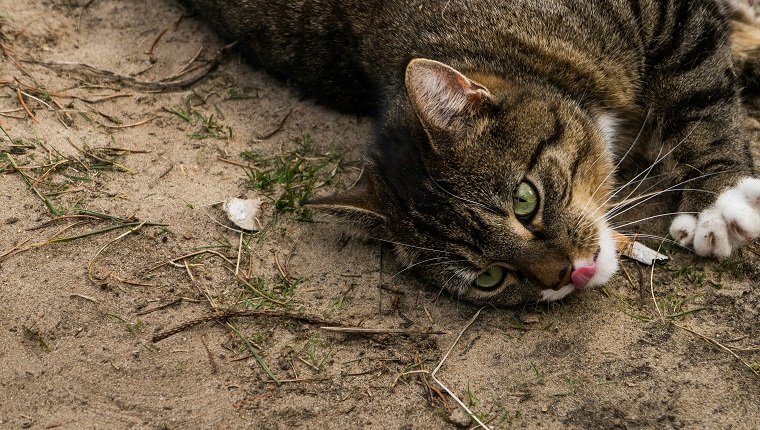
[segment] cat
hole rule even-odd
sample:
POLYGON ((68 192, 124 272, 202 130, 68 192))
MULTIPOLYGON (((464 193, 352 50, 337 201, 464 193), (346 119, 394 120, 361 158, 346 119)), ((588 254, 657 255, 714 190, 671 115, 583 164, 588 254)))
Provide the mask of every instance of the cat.
POLYGON ((350 191, 309 201, 312 207, 348 218, 373 237, 393 244, 397 261, 432 284, 470 302, 509 305, 536 300, 558 300, 575 290, 605 285, 619 268, 612 219, 629 205, 646 200, 646 196, 615 205, 640 187, 644 179, 658 178, 661 191, 678 204, 669 231, 674 241, 702 255, 722 259, 760 236, 760 179, 756 178, 747 136, 740 127, 743 66, 758 63, 752 50, 760 46, 760 27, 748 6, 713 0, 554 0, 265 0, 190 0, 197 12, 225 37, 235 41, 248 60, 340 110, 368 113, 376 118, 376 134, 366 153, 362 177, 350 191))

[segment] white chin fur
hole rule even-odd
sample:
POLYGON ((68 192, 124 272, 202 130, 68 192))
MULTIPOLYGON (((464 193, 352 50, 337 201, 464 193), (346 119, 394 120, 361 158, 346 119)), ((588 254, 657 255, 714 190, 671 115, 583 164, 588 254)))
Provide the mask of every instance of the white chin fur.
MULTIPOLYGON (((599 243, 600 251, 596 261, 596 272, 584 288, 590 288, 599 287, 607 283, 617 271, 619 266, 615 241, 612 235, 612 230, 605 226, 601 229, 599 243)), ((575 290, 577 288, 571 283, 557 290, 550 289, 546 289, 541 292, 542 301, 555 301, 563 298, 575 290)), ((577 268, 590 263, 586 260, 579 260, 573 263, 577 268)))
POLYGON ((601 230, 599 239, 600 252, 596 260, 596 271, 594 275, 584 288, 592 288, 602 286, 608 282, 617 271, 619 267, 618 257, 616 245, 613 235, 613 231, 606 226, 601 230))
POLYGON ((542 301, 554 301, 559 300, 563 298, 575 290, 574 284, 569 284, 557 290, 547 289, 541 291, 542 301))

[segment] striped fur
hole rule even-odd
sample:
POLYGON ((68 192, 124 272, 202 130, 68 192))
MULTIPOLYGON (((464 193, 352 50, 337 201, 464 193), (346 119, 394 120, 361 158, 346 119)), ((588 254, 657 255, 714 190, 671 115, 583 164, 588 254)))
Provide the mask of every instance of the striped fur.
POLYGON ((441 1, 379 0, 192 0, 198 13, 207 17, 224 36, 237 41, 246 58, 339 110, 367 112, 377 117, 377 137, 366 154, 365 172, 357 187, 345 193, 312 201, 313 206, 353 219, 377 237, 395 243, 399 262, 438 286, 470 301, 510 304, 528 300, 559 298, 574 288, 565 288, 570 269, 598 267, 588 286, 604 284, 616 270, 615 251, 606 215, 619 179, 630 179, 651 166, 651 176, 667 177, 667 186, 685 190, 672 193, 679 212, 696 213, 711 208, 718 194, 754 172, 747 139, 740 129, 740 91, 756 81, 743 79, 757 66, 758 30, 748 9, 718 0, 555 0, 461 0, 441 1), (539 210, 530 220, 521 219, 512 211, 515 187, 527 180, 539 191, 539 210), (508 270, 503 283, 492 291, 476 288, 472 281, 495 262, 508 270))

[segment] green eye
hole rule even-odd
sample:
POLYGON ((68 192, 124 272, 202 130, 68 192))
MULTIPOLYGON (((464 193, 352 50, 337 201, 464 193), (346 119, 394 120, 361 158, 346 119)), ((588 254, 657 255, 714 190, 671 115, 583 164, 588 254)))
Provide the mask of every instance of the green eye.
POLYGON ((538 208, 538 195, 534 186, 528 182, 522 181, 517 187, 514 193, 513 200, 513 208, 515 215, 519 218, 526 218, 532 216, 538 208))
POLYGON ((475 281, 476 287, 484 289, 490 289, 499 286, 505 278, 507 271, 501 266, 493 265, 478 275, 475 281))

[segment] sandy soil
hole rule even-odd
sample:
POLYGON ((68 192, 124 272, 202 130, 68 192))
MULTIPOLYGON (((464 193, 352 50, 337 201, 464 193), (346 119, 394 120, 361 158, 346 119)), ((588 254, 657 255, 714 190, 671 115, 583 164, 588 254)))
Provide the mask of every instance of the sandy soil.
MULTIPOLYGON (((0 0, 0 36, 4 53, 0 79, 0 239, 0 429, 33 428, 348 428, 433 429, 477 426, 457 405, 452 393, 491 428, 700 428, 747 429, 760 427, 760 257, 757 244, 722 265, 673 249, 669 263, 652 269, 629 262, 604 290, 587 291, 555 304, 533 304, 511 309, 478 308, 445 295, 397 272, 381 245, 348 238, 344 222, 318 215, 305 222, 301 211, 276 212, 273 200, 313 184, 318 195, 346 189, 358 175, 357 161, 370 133, 371 119, 335 113, 311 103, 266 75, 241 63, 234 51, 200 81, 188 87, 146 85, 105 76, 79 66, 45 65, 21 61, 73 62, 154 83, 179 73, 202 47, 191 67, 205 65, 225 43, 175 2, 97 0, 35 1, 0 0), (226 222, 219 202, 234 196, 264 197, 263 232, 242 235, 226 222), (267 168, 262 160, 275 158, 298 173, 289 191, 278 184, 260 193, 247 182, 253 171, 220 159, 267 168), (292 314, 210 319, 154 343, 152 337, 183 323, 212 314, 212 308, 255 311, 288 309, 292 314), (331 332, 320 327, 338 324, 403 333, 362 334, 331 332), (442 362, 435 376, 450 392, 438 386, 430 373, 442 362), (240 153, 257 154, 254 162, 240 153), (258 292, 235 277, 235 271, 258 292)), ((184 80, 203 72, 203 68, 170 80, 184 80)))

